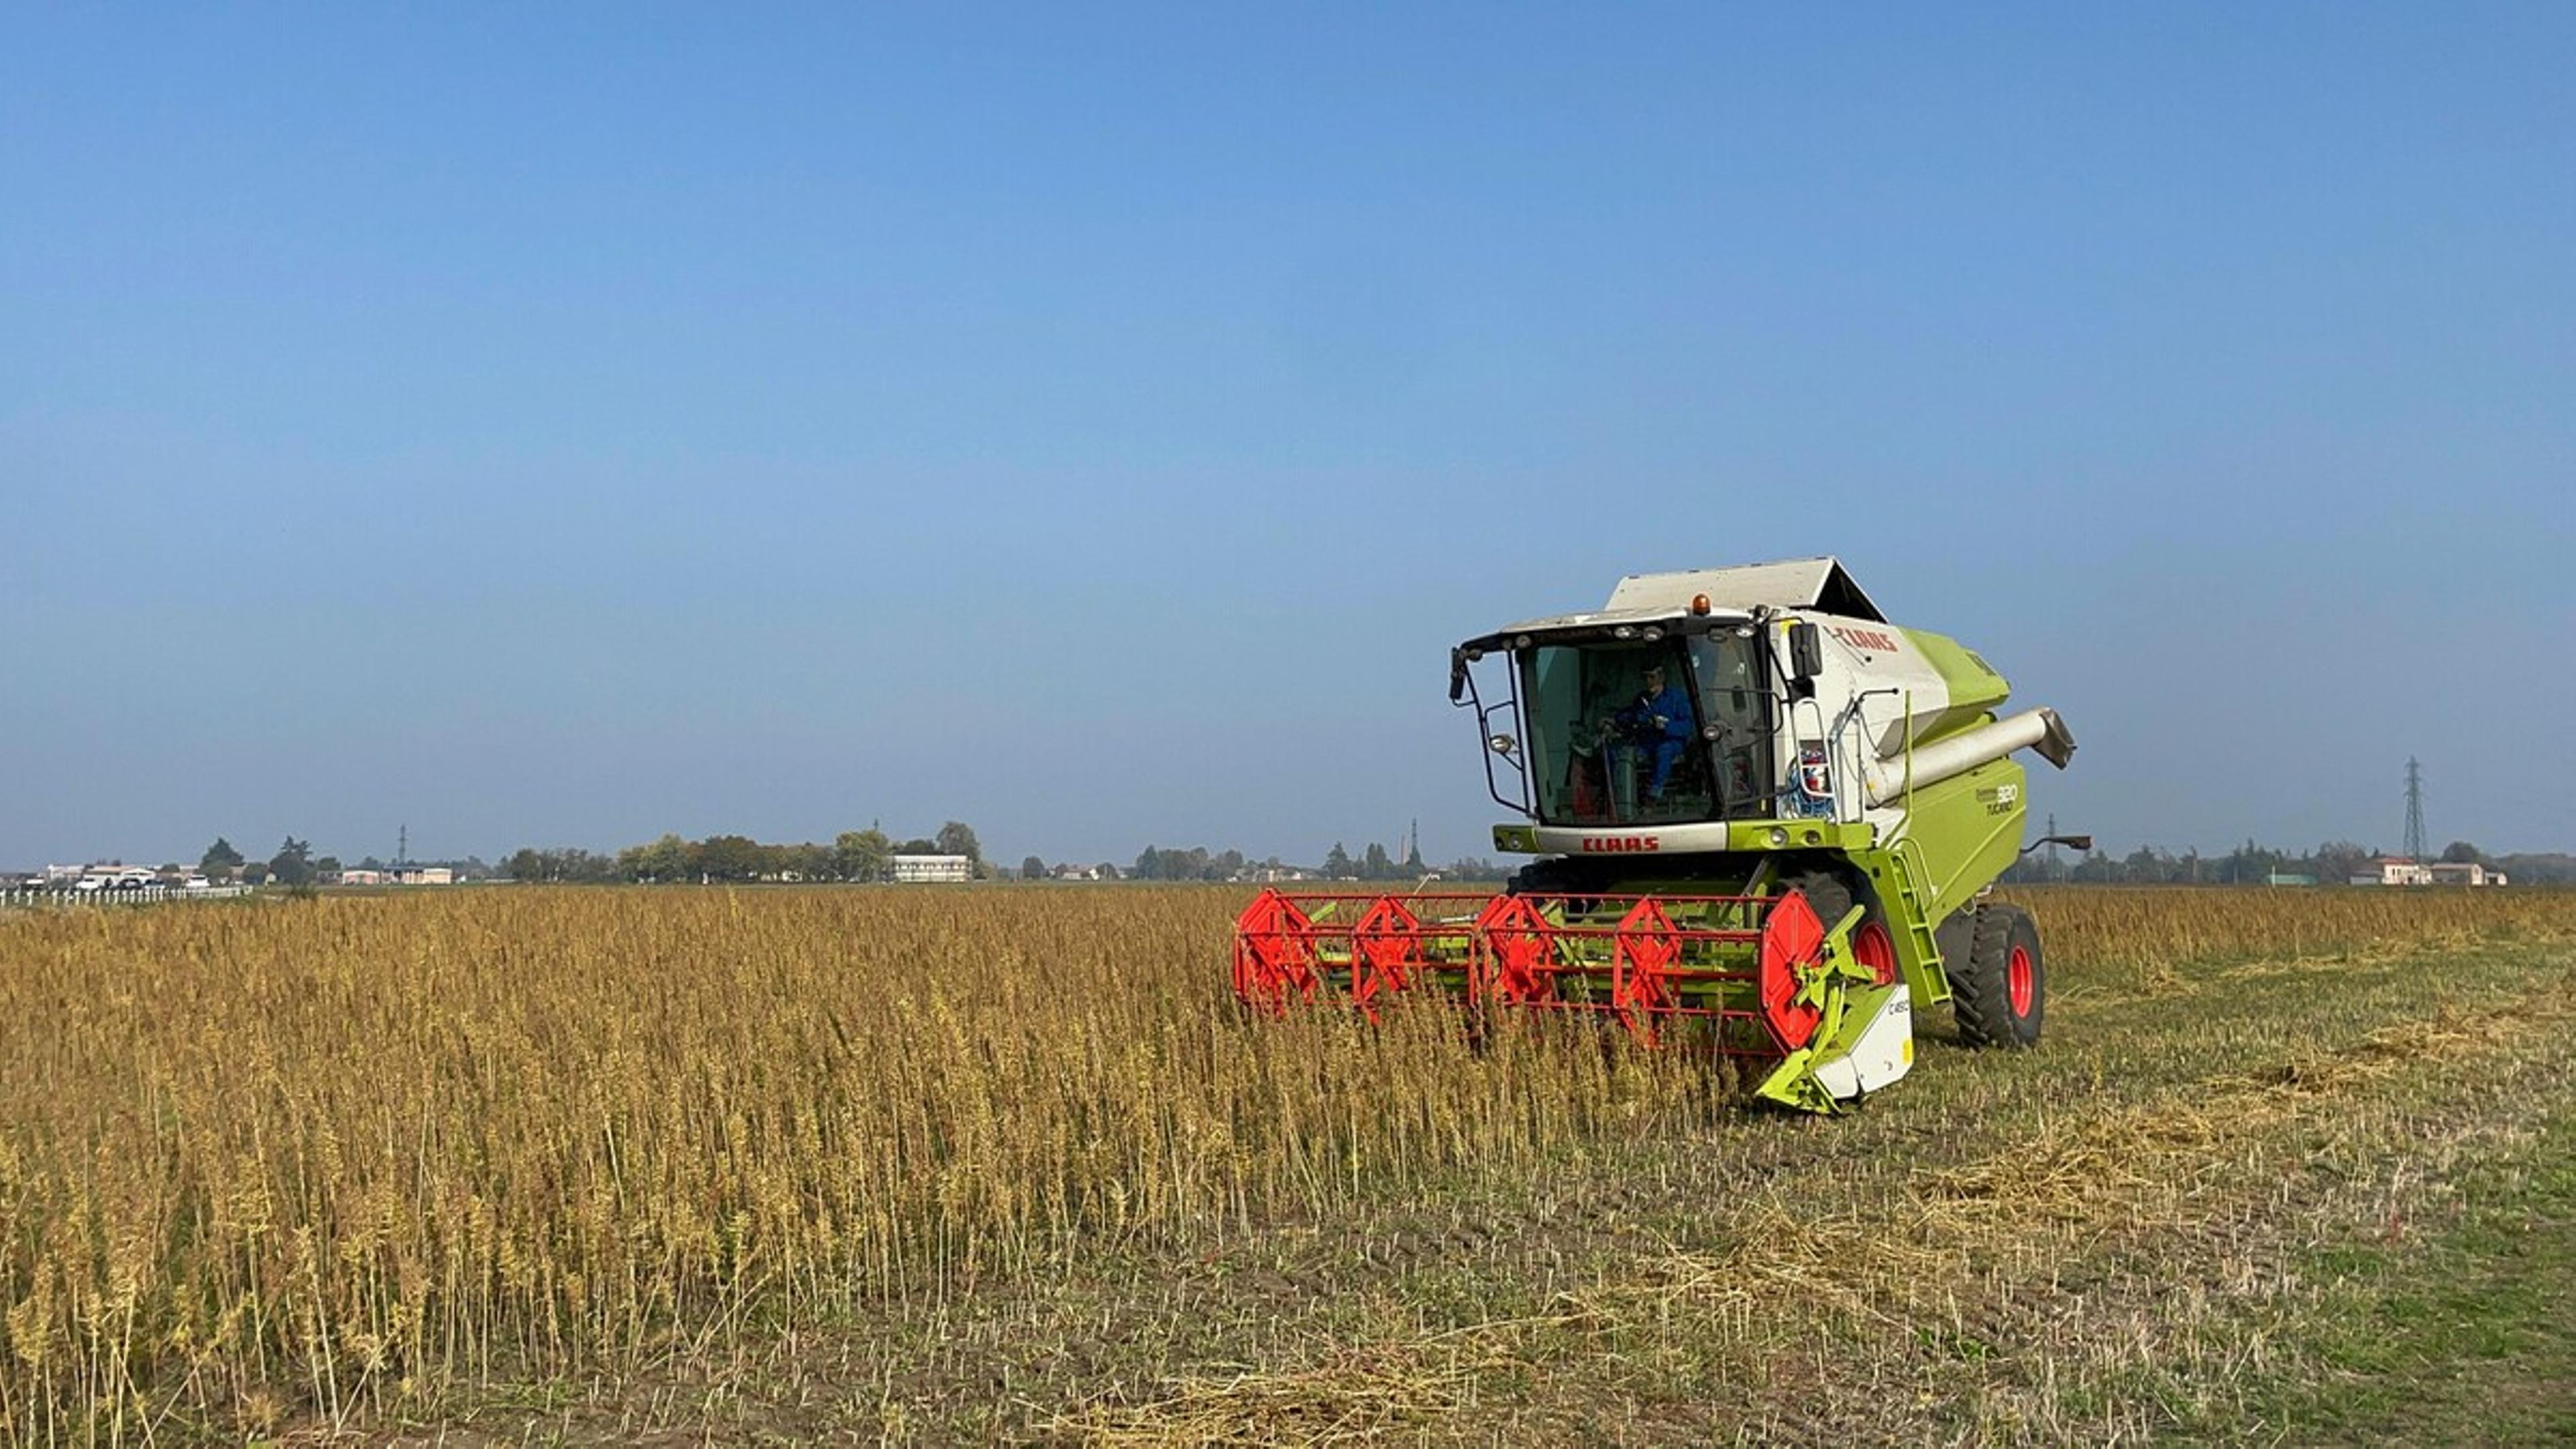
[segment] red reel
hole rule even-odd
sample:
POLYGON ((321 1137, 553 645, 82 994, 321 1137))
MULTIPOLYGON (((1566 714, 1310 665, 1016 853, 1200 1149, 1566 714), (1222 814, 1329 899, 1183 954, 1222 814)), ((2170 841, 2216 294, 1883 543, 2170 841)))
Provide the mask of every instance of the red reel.
POLYGON ((1802 1048, 1811 1040, 1824 1015, 1820 1006, 1794 1000, 1800 987, 1796 968, 1813 966, 1821 960, 1827 930, 1801 892, 1792 889, 1777 900, 1765 917, 1760 943, 1757 973, 1757 995, 1762 1019, 1784 1053, 1802 1048))
POLYGON ((1479 915, 1474 926, 1484 966, 1484 985, 1496 999, 1510 1003, 1542 1002, 1553 997, 1556 966, 1552 926, 1529 900, 1516 895, 1497 896, 1479 915))
POLYGON ((1278 890, 1265 888, 1237 919, 1232 982, 1238 998, 1249 1005, 1265 1007, 1274 1015, 1284 1015, 1292 991, 1310 1001, 1320 980, 1312 938, 1313 926, 1307 914, 1278 890))
POLYGON ((1377 1020, 1374 1002, 1380 995, 1410 989, 1418 972, 1427 968, 1421 925, 1413 913, 1394 897, 1381 897, 1366 910, 1352 930, 1352 998, 1373 1020, 1377 1020))
POLYGON ((1679 1004, 1674 973, 1683 951, 1682 940, 1665 910, 1656 900, 1641 899, 1621 920, 1614 939, 1612 1003, 1623 1024, 1647 1046, 1658 1045, 1651 1018, 1656 1014, 1670 1012, 1679 1004))

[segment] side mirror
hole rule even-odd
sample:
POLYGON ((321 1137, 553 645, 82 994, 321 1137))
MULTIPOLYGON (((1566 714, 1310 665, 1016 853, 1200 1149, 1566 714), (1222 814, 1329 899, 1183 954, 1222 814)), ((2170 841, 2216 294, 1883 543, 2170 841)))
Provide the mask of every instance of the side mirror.
POLYGON ((1823 672, 1823 660, 1820 627, 1811 621, 1801 621, 1791 625, 1788 632, 1791 679, 1802 682, 1812 681, 1823 672))
POLYGON ((1467 685, 1467 664, 1462 655, 1453 650, 1449 687, 1449 700, 1453 705, 1463 701, 1467 685))

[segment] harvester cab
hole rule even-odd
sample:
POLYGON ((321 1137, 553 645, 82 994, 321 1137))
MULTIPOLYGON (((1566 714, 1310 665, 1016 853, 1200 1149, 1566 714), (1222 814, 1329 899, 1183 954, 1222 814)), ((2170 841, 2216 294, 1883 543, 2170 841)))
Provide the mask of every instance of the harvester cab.
POLYGON ((1627 577, 1601 610, 1526 621, 1464 641, 1451 652, 1450 699, 1478 719, 1491 795, 1521 819, 1494 828, 1496 849, 1535 857, 1498 897, 1263 892, 1237 923, 1233 979, 1245 1002, 1273 1010, 1333 994, 1373 1014, 1393 994, 1431 988, 1463 999, 1478 1024, 1504 1009, 1612 1015, 1646 1042, 1686 1042, 1762 1062, 1756 1092, 1780 1103, 1823 1112, 1894 1081, 1911 1068, 1914 1012, 1949 1002, 1968 1045, 2021 1047, 2039 1038, 2045 983, 2037 927, 2020 909, 1987 900, 1988 888, 2019 853, 2026 815, 2021 748, 2064 768, 2075 741, 2052 709, 2000 714, 2010 688, 1985 660, 1947 637, 1892 625, 1835 559, 1828 558, 1627 577))

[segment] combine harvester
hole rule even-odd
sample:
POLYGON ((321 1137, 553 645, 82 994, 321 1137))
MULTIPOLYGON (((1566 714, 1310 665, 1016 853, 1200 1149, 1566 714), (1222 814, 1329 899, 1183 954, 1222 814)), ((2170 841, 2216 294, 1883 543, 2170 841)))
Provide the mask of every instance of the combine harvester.
POLYGON ((1967 1044, 2017 1049, 2039 1039, 2045 1002, 2038 929, 2023 910, 1987 899, 1991 884, 2019 853, 2026 813, 2021 748, 2064 768, 2076 743, 2052 709, 1997 716, 2010 688, 1981 657, 1947 637, 1891 625, 1835 559, 1627 577, 1600 611, 1535 620, 1466 641, 1451 652, 1450 699, 1478 716, 1492 796, 1530 822, 1495 827, 1496 849, 1537 856, 1500 896, 1263 891, 1237 921, 1233 987, 1247 1005, 1277 1013, 1293 1004, 1338 996, 1370 1015, 1399 993, 1434 990, 1462 1000, 1474 1030, 1510 1009, 1612 1016, 1646 1044, 1680 1043, 1754 1060, 1760 1097, 1826 1112, 1902 1078, 1913 1062, 1914 1013, 1949 1001, 1967 1044))

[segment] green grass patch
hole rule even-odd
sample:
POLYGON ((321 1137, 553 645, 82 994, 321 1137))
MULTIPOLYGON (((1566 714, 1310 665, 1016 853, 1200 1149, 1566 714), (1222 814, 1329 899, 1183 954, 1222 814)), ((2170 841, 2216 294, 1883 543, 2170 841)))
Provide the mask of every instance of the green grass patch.
MULTIPOLYGON (((2333 1285, 2304 1323, 2306 1369, 2248 1404, 2252 1418, 2286 1443, 2576 1443, 2576 1115, 2560 1107, 2525 1144, 2465 1172, 2457 1183, 2458 1217, 2419 1237, 2400 1222, 2382 1240, 2335 1243, 2307 1254, 2307 1272, 2333 1285)), ((2197 1425, 2215 1437, 2235 1438, 2242 1426, 2197 1425)))

